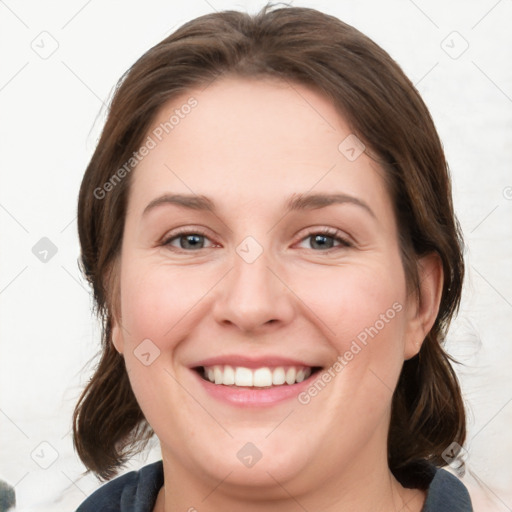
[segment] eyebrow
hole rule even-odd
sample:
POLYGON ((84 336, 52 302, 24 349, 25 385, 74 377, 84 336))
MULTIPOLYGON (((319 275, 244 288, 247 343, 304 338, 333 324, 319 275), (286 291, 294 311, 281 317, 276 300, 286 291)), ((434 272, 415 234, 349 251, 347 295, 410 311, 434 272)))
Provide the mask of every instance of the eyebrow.
MULTIPOLYGON (((360 207, 376 219, 376 215, 365 202, 353 196, 339 193, 326 194, 322 193, 316 193, 312 194, 294 194, 286 201, 286 212, 319 209, 327 207, 334 204, 352 204, 360 207)), ((215 204, 210 198, 200 195, 176 194, 165 194, 149 202, 143 211, 143 215, 160 206, 168 204, 181 206, 192 210, 216 212, 216 208, 215 204)))

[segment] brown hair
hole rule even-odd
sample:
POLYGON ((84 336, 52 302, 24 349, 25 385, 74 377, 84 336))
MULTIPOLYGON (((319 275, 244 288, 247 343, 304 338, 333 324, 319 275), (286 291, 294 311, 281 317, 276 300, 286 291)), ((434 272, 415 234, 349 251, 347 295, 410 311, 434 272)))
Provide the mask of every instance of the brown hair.
POLYGON ((439 466, 447 465, 440 454, 454 441, 462 445, 466 435, 464 406, 458 382, 442 343, 451 318, 459 306, 464 270, 461 232, 453 211, 449 173, 442 146, 427 108, 413 85, 387 53, 359 31, 336 18, 309 8, 267 6, 256 15, 227 11, 202 16, 187 23, 143 55, 121 79, 115 92, 100 140, 85 173, 79 194, 78 217, 82 270, 93 288, 96 308, 103 325, 101 358, 93 376, 80 397, 73 415, 74 446, 85 466, 103 479, 110 479, 131 455, 141 450, 153 434, 133 394, 122 358, 113 347, 111 334, 118 301, 116 270, 121 245, 131 172, 107 190, 104 186, 141 145, 159 109, 170 100, 198 86, 207 84, 222 75, 253 77, 272 77, 308 86, 329 98, 383 169, 394 205, 408 286, 413 292, 418 289, 417 261, 420 256, 436 250, 442 260, 444 281, 439 314, 418 355, 405 361, 393 398, 388 444, 389 467, 396 475, 413 460, 426 459, 439 466))

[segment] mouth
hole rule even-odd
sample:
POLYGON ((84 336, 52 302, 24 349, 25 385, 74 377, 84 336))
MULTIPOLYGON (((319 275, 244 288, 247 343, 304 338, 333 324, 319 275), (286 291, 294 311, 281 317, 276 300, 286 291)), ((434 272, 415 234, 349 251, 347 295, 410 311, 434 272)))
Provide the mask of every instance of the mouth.
POLYGON ((293 386, 306 380, 320 371, 323 367, 292 366, 285 366, 250 368, 241 366, 223 365, 214 365, 212 366, 200 366, 193 368, 203 380, 218 386, 223 386, 233 388, 268 389, 282 387, 293 386))

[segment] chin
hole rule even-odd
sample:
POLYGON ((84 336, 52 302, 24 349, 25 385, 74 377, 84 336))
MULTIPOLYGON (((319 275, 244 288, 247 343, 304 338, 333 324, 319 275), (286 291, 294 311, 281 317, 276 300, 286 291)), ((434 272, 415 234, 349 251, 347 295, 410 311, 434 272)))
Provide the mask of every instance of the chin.
POLYGON ((198 461, 199 464, 204 465, 205 460, 215 461, 214 465, 210 464, 201 471, 209 474, 215 481, 219 482, 225 480, 231 484, 243 488, 247 493, 252 489, 260 494, 268 485, 269 491, 276 488, 276 481, 283 485, 299 475, 304 477, 311 455, 297 448, 304 447, 304 442, 282 434, 273 440, 264 438, 269 434, 269 430, 265 428, 265 433, 258 436, 259 440, 251 441, 257 436, 245 435, 231 439, 223 448, 212 442, 205 451, 209 451, 209 456, 198 461), (287 437, 287 448, 283 443, 287 437))

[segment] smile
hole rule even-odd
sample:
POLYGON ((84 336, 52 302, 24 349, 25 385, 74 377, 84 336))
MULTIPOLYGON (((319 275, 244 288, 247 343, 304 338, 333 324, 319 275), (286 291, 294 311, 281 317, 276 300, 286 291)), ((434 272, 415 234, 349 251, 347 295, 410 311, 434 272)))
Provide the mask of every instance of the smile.
POLYGON ((320 369, 319 367, 289 366, 250 368, 241 366, 221 365, 198 367, 196 369, 203 379, 208 381, 217 385, 256 388, 268 388, 276 386, 291 385, 302 382, 320 369))
POLYGON ((267 353, 249 355, 245 354, 224 354, 194 362, 189 367, 200 386, 210 397, 233 406, 244 407, 268 407, 294 399, 316 379, 318 373, 324 369, 320 358, 311 359, 312 356, 291 358, 283 355, 267 353))

